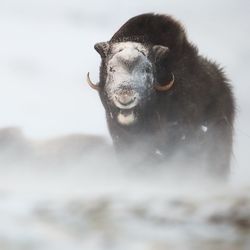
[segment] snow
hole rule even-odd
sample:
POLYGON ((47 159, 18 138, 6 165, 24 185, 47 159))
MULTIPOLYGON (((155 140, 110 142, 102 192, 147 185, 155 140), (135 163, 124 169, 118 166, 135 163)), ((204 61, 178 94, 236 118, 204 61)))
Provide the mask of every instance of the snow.
POLYGON ((208 129, 207 126, 202 125, 201 128, 204 133, 206 133, 208 129))
POLYGON ((59 250, 73 249, 158 250, 234 249, 241 250, 249 249, 250 220, 249 183, 250 170, 249 165, 250 124, 249 113, 250 103, 248 95, 248 71, 250 63, 249 2, 228 0, 217 1, 211 0, 188 2, 183 0, 169 1, 119 1, 109 0, 104 3, 100 1, 58 0, 9 0, 0 2, 0 30, 1 34, 0 49, 0 127, 11 129, 0 129, 0 250, 34 249, 59 250), (222 64, 232 83, 237 102, 237 120, 235 128, 234 154, 230 179, 227 184, 211 183, 205 179, 183 173, 176 175, 171 169, 127 169, 119 165, 113 155, 105 120, 104 110, 97 94, 85 82, 86 72, 91 72, 94 82, 98 82, 98 78, 100 58, 93 47, 96 42, 107 41, 112 35, 129 17, 145 12, 169 13, 184 23, 189 39, 198 45, 200 53, 222 64))
MULTIPOLYGON (((145 97, 144 96, 145 89, 149 88, 152 83, 153 78, 152 74, 147 74, 142 73, 145 65, 152 65, 146 56, 148 52, 146 48, 138 43, 132 42, 122 42, 116 44, 112 46, 111 56, 107 62, 107 68, 113 70, 108 70, 107 75, 107 80, 108 84, 105 85, 105 89, 107 93, 108 98, 119 108, 123 110, 126 109, 131 109, 137 105, 141 98, 145 97), (125 88, 132 89, 129 95, 126 95, 128 100, 133 99, 134 101, 127 105, 123 105, 125 96, 121 90, 120 86, 124 86, 125 88), (127 63, 131 63, 136 60, 138 61, 137 65, 132 71, 127 67, 127 63), (151 81, 147 81, 148 78, 151 81)), ((120 113, 117 118, 118 122, 124 125, 132 124, 135 120, 134 114, 132 113, 126 117, 124 114, 120 113)))
POLYGON ((132 61, 137 57, 141 55, 147 56, 148 54, 148 50, 146 47, 139 43, 135 42, 119 42, 121 43, 114 44, 112 47, 112 53, 115 55, 125 50, 125 53, 122 53, 124 60, 128 61, 132 61))

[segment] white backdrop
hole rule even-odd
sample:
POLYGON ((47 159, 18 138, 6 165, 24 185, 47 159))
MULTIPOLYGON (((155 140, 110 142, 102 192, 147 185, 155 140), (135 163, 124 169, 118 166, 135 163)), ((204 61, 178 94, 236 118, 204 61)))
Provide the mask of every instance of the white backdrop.
POLYGON ((89 0, 0 0, 0 132, 1 139, 0 152, 0 250, 36 249, 43 250, 80 250, 169 249, 187 250, 208 249, 249 249, 249 189, 250 169, 249 164, 250 132, 250 100, 249 95, 250 45, 250 1, 242 0, 154 0, 109 0, 103 1, 89 0), (60 136, 71 134, 96 134, 109 138, 105 120, 104 110, 96 92, 89 88, 85 81, 86 72, 90 71, 92 80, 97 81, 100 59, 93 47, 96 42, 108 40, 117 29, 131 17, 146 12, 167 13, 179 19, 186 27, 189 39, 199 47, 200 53, 220 63, 224 68, 232 82, 237 102, 237 113, 235 133, 235 147, 231 178, 228 185, 218 187, 214 184, 206 186, 206 179, 190 179, 183 173, 174 178, 168 168, 154 171, 130 171, 121 167, 105 150, 102 156, 94 150, 91 155, 86 147, 82 147, 87 137, 78 135, 66 137, 60 136), (14 130, 1 130, 9 126, 19 127, 30 140, 26 140, 14 130))
MULTIPOLYGON (((236 169, 243 169, 245 160, 247 160, 250 142, 250 120, 249 115, 250 101, 248 93, 249 89, 248 83, 249 79, 250 53, 249 47, 250 41, 249 22, 250 2, 245 1, 223 0, 187 1, 183 0, 169 1, 163 0, 125 1, 109 0, 104 2, 95 0, 73 0, 69 1, 63 0, 10 0, 6 1, 0 0, 0 7, 0 122, 0 127, 13 126, 21 127, 27 136, 34 138, 42 138, 71 133, 88 133, 108 136, 105 120, 104 110, 97 94, 86 85, 85 78, 86 74, 89 70, 93 80, 97 81, 100 59, 92 46, 97 42, 109 40, 112 35, 126 20, 135 15, 147 12, 167 13, 182 21, 186 27, 189 39, 199 47, 200 53, 220 63, 224 68, 232 82, 237 102, 238 111, 235 138, 234 172, 241 172, 236 169)), ((246 178, 243 171, 242 178, 246 178)))

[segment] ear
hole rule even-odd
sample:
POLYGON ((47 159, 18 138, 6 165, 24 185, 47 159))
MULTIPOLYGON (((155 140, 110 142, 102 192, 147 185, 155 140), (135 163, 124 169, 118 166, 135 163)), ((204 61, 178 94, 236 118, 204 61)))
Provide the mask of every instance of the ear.
POLYGON ((108 42, 99 42, 101 43, 96 43, 94 46, 95 50, 99 53, 102 58, 105 58, 107 55, 109 48, 110 47, 108 42))
POLYGON ((163 59, 167 56, 169 52, 169 48, 165 46, 159 45, 154 45, 152 48, 152 56, 155 62, 159 61, 163 59))

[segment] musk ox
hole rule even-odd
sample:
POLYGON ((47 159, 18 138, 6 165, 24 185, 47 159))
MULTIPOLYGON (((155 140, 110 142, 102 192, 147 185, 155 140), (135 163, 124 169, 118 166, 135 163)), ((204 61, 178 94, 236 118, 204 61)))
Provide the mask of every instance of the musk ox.
POLYGON ((129 162, 131 153, 143 162, 159 161, 164 163, 175 156, 185 156, 185 162, 191 163, 196 161, 201 169, 205 169, 212 174, 225 176, 229 172, 230 158, 232 151, 233 124, 235 111, 234 100, 230 85, 221 68, 215 63, 205 58, 198 53, 198 49, 188 40, 183 26, 170 16, 154 14, 143 14, 130 19, 118 30, 108 42, 97 43, 94 47, 101 57, 100 80, 98 84, 94 84, 87 74, 87 79, 90 86, 98 91, 106 112, 107 122, 116 152, 126 156, 124 160, 129 162))

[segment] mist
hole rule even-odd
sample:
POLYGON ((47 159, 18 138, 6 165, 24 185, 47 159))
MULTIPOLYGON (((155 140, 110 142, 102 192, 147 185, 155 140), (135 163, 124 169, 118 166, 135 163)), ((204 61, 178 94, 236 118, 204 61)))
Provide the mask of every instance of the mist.
POLYGON ((250 212, 249 182, 250 170, 248 162, 250 139, 249 129, 250 125, 249 111, 250 105, 247 82, 250 63, 250 53, 249 49, 250 37, 248 30, 250 4, 243 1, 195 1, 191 3, 182 0, 172 1, 145 1, 122 2, 110 0, 104 2, 71 0, 53 1, 10 0, 0 2, 0 28, 1 32, 0 61, 0 218, 0 250, 31 249, 71 249, 75 250, 80 249, 155 249, 159 250, 172 249, 248 249, 250 245, 250 212), (169 14, 181 21, 185 26, 189 39, 197 45, 201 54, 216 61, 222 65, 233 87, 237 105, 233 155, 230 175, 227 181, 219 182, 186 170, 185 163, 172 163, 168 166, 126 167, 116 157, 106 124, 104 109, 96 92, 89 88, 86 82, 86 75, 89 71, 94 81, 98 81, 100 59, 93 47, 96 42, 107 41, 120 26, 131 17, 146 12, 153 12, 169 14))

